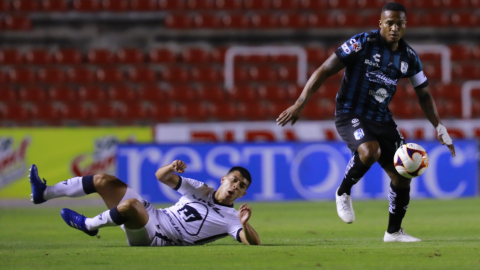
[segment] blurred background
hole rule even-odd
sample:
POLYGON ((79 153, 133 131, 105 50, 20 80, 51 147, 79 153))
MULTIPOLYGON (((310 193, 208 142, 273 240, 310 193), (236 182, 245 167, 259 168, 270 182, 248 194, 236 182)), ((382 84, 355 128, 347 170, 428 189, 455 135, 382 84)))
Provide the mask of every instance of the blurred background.
MULTIPOLYGON (((29 187, 25 179, 29 165, 36 162, 56 183, 72 176, 100 172, 115 173, 142 192, 161 189, 160 197, 150 194, 149 199, 160 201, 174 200, 176 196, 158 187, 143 183, 157 166, 166 164, 175 158, 185 158, 190 165, 192 176, 214 184, 230 165, 245 165, 258 179, 248 200, 332 199, 350 154, 344 143, 340 143, 333 123, 335 99, 344 71, 328 79, 306 106, 301 121, 292 127, 280 128, 275 125, 275 117, 295 102, 309 76, 344 42, 358 33, 378 28, 381 10, 387 0, 0 0, 0 198, 24 198, 29 187)), ((454 140, 459 142, 456 159, 451 159, 435 140, 436 134, 420 109, 415 93, 408 80, 401 80, 390 107, 405 138, 423 144, 431 156, 431 168, 420 179, 413 197, 446 197, 475 196, 478 192, 478 139, 480 133, 480 79, 480 0, 399 0, 408 10, 405 40, 418 52, 440 115, 454 140)), ((387 198, 388 180, 379 167, 372 170, 369 180, 352 195, 358 198, 387 198)))

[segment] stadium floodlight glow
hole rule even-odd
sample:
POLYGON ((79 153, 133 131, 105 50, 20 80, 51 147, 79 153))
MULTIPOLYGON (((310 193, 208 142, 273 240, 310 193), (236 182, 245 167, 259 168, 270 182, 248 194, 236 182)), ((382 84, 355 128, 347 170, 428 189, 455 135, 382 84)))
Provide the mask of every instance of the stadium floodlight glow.
POLYGON ((468 81, 464 82, 461 89, 462 105, 462 117, 465 118, 470 118, 472 113, 472 111, 471 92, 474 90, 480 90, 480 80, 471 80, 473 81, 468 81))
POLYGON ((411 46, 416 52, 420 54, 423 53, 437 53, 441 55, 442 80, 443 83, 450 83, 451 81, 451 52, 449 47, 445 45, 433 44, 412 44, 411 46))
POLYGON ((232 46, 226 51, 224 75, 225 79, 225 89, 231 90, 234 86, 234 66, 235 56, 264 55, 297 55, 297 62, 298 66, 297 71, 297 84, 303 87, 307 80, 307 56, 306 52, 304 48, 299 46, 232 46))

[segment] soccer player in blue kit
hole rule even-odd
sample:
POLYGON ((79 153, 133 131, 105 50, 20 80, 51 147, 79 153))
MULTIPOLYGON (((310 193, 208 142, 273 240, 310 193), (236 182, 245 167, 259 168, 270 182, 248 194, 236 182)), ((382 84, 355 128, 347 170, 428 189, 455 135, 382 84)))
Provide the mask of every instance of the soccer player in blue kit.
POLYGON ((404 143, 404 138, 398 130, 388 106, 396 90, 396 85, 399 79, 408 78, 415 90, 420 105, 427 118, 436 129, 439 141, 448 147, 454 157, 455 149, 449 134, 441 122, 433 99, 428 89, 428 81, 422 70, 422 66, 418 55, 402 38, 405 32, 407 13, 403 5, 392 2, 383 6, 379 23, 380 29, 358 34, 340 46, 310 77, 296 103, 280 114, 276 124, 283 126, 290 122, 293 126, 299 118, 307 102, 327 78, 346 68, 340 89, 336 97, 335 120, 337 131, 352 151, 353 156, 348 163, 342 183, 336 193, 337 213, 345 223, 353 223, 355 216, 350 195, 351 189, 364 175, 375 162, 379 163, 391 179, 389 195, 389 224, 384 236, 384 242, 417 242, 422 240, 405 233, 401 225, 410 200, 410 179, 400 176, 393 164, 393 159, 396 149, 404 143))

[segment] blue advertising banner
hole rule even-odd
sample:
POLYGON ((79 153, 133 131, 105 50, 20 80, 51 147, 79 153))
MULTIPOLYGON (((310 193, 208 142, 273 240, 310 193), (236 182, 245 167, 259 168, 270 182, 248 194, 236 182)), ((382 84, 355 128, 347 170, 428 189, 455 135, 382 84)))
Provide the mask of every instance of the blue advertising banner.
MULTIPOLYGON (((217 188, 222 178, 232 166, 244 166, 251 172, 253 181, 242 201, 319 200, 333 200, 335 191, 342 181, 346 166, 351 156, 350 151, 344 143, 337 142, 321 143, 254 143, 194 144, 168 144, 163 145, 149 144, 136 144, 120 145, 117 150, 117 176, 128 184, 146 199, 152 202, 176 202, 180 196, 177 192, 159 182, 154 175, 159 167, 169 164, 176 159, 182 160, 188 165, 184 176, 202 181, 212 187, 217 188)), ((448 148, 435 141, 420 141, 416 142, 425 148, 429 156, 429 167, 423 175, 412 180, 411 191, 411 198, 452 198, 476 196, 478 188, 478 145, 473 139, 463 141, 455 141, 456 157, 452 158, 448 148)), ((387 175, 379 165, 375 164, 352 190, 352 198, 357 199, 387 199, 390 181, 387 175)))

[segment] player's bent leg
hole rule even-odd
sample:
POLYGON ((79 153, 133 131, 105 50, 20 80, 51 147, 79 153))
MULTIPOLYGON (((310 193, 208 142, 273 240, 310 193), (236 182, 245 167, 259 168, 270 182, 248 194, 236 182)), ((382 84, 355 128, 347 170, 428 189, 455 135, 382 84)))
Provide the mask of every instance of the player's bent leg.
POLYGON ((29 179, 31 187, 31 201, 35 204, 39 204, 45 202, 44 194, 46 187, 47 189, 46 181, 44 178, 43 181, 42 181, 38 174, 38 169, 36 165, 32 164, 30 168, 29 179))
POLYGON ((126 235, 128 244, 131 246, 149 246, 154 245, 156 237, 155 209, 152 205, 143 205, 139 200, 133 199, 129 199, 120 203, 118 210, 127 221, 123 225, 126 235))
POLYGON ((98 234, 98 229, 91 230, 87 229, 86 224, 86 217, 70 209, 66 208, 65 208, 61 210, 61 215, 66 224, 73 228, 77 229, 85 233, 90 236, 94 236, 98 234))
POLYGON ((97 192, 101 196, 108 208, 112 208, 120 203, 124 198, 127 191, 128 186, 124 182, 120 181, 117 177, 111 175, 105 174, 97 174, 93 176, 93 185, 97 192))
POLYGON ((125 228, 130 229, 139 229, 144 227, 147 223, 149 219, 149 215, 143 204, 139 200, 135 199, 128 199, 121 202, 117 207, 119 212, 125 220, 124 224, 125 228))

